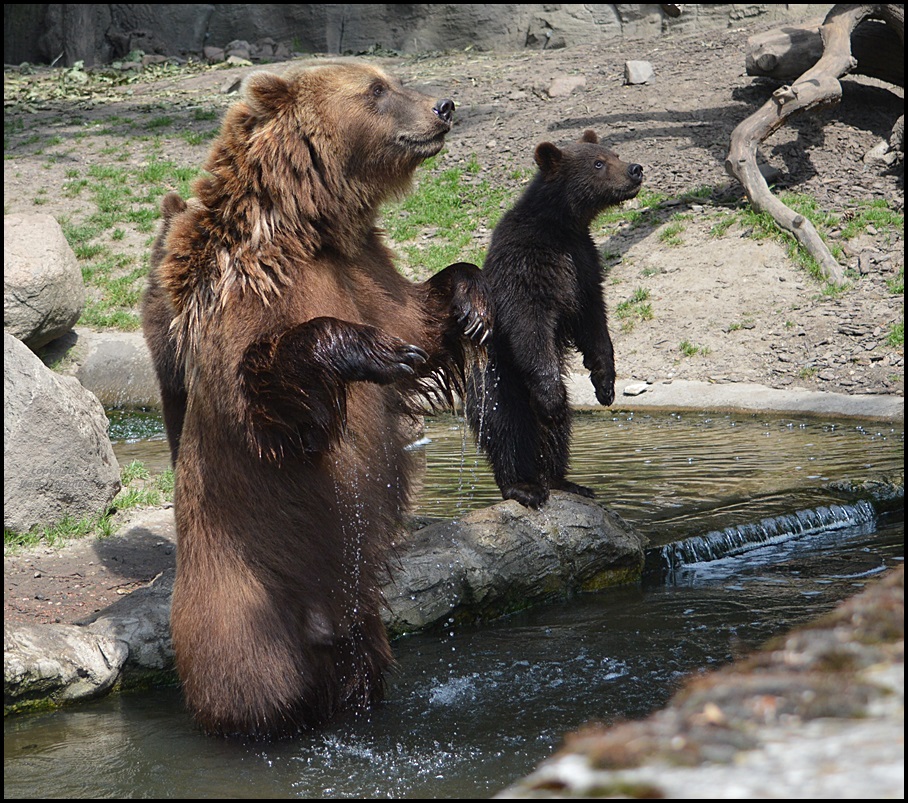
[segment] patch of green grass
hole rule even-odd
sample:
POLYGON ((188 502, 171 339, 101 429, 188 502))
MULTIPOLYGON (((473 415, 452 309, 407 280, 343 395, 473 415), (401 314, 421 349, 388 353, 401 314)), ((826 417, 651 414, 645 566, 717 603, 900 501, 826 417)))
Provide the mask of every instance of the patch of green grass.
POLYGON ((698 355, 706 355, 710 353, 710 349, 705 346, 698 346, 684 339, 679 345, 679 348, 682 354, 686 357, 692 357, 698 355))
POLYGON ((187 144, 195 146, 210 143, 219 133, 217 129, 213 129, 207 132, 196 132, 190 131, 182 132, 180 136, 182 137, 187 144))
POLYGON ((607 209, 596 218, 596 234, 611 234, 621 226, 629 226, 634 229, 647 224, 655 224, 658 220, 656 214, 660 206, 667 198, 665 194, 643 187, 633 201, 607 209))
POLYGON ((853 209, 849 209, 841 218, 841 237, 846 240, 851 239, 866 231, 867 227, 872 225, 878 230, 904 231, 904 213, 890 209, 888 203, 882 199, 874 199, 869 201, 857 203, 853 209))
POLYGON ((902 348, 904 345, 904 322, 899 322, 894 324, 887 335, 886 342, 890 347, 897 348, 902 348))
POLYGON ((155 117, 142 122, 142 127, 147 130, 153 130, 171 127, 175 122, 173 117, 164 115, 166 116, 155 117))
POLYGON ((107 510, 94 516, 88 516, 77 520, 68 516, 52 527, 37 527, 26 533, 18 533, 4 529, 4 552, 14 552, 20 549, 42 545, 57 547, 75 539, 91 536, 101 538, 110 536, 116 529, 116 513, 139 507, 159 506, 166 501, 172 501, 174 480, 172 468, 156 476, 151 476, 147 468, 138 460, 121 468, 121 489, 107 510))
POLYGON ((902 266, 899 270, 896 276, 886 280, 887 287, 890 293, 894 295, 904 295, 904 267, 902 266))
MULTIPOLYGON (((745 318, 741 321, 729 324, 727 331, 730 332, 753 328, 754 322, 752 318, 745 318)), ((789 326, 787 322, 785 326, 789 326)))
POLYGON ((196 168, 186 168, 156 155, 161 145, 155 142, 155 150, 143 166, 130 166, 111 163, 91 166, 85 173, 70 169, 62 191, 68 196, 87 198, 94 206, 78 224, 60 220, 63 231, 79 262, 90 298, 83 310, 80 323, 88 326, 136 331, 139 324, 137 308, 145 282, 147 258, 141 260, 111 250, 111 244, 124 241, 129 230, 151 235, 158 221, 160 198, 174 188, 186 198, 191 192, 191 184, 201 171, 196 168))
POLYGON ((621 322, 622 330, 626 332, 632 331, 637 322, 651 320, 655 317, 649 300, 650 292, 644 288, 637 288, 630 297, 616 305, 615 314, 621 322))
POLYGON ((93 517, 87 517, 77 520, 67 516, 54 526, 36 528, 26 533, 18 533, 8 529, 4 529, 4 545, 5 551, 14 551, 21 548, 28 548, 42 544, 53 547, 60 547, 70 540, 84 537, 107 529, 104 514, 93 517))
POLYGON ((682 245, 683 241, 680 235, 685 229, 684 223, 680 220, 673 219, 670 223, 666 224, 659 232, 658 239, 664 244, 672 247, 676 247, 682 245))
POLYGON ((515 191, 509 187, 495 187, 486 179, 477 178, 481 168, 474 157, 466 165, 443 169, 439 168, 437 157, 427 161, 419 171, 415 190, 403 200, 388 205, 383 212, 381 223, 401 259, 399 267, 405 274, 424 280, 449 264, 463 260, 482 264, 485 250, 474 243, 480 226, 490 229, 497 223, 515 191))
MULTIPOLYGON (((781 192, 778 197, 790 209, 808 219, 823 239, 833 257, 842 261, 842 247, 836 240, 829 240, 828 235, 835 229, 839 230, 839 241, 846 241, 859 235, 872 225, 878 230, 891 230, 893 234, 904 235, 904 214, 890 208, 885 200, 880 199, 859 203, 842 216, 826 211, 816 199, 809 195, 787 192, 781 192)), ((733 225, 738 225, 753 239, 773 239, 784 246, 790 259, 822 284, 821 294, 827 296, 839 296, 848 289, 828 282, 822 274, 818 263, 797 241, 790 233, 780 228, 768 213, 755 211, 750 205, 745 205, 731 214, 727 214, 714 224, 710 232, 713 237, 723 236, 733 225)))

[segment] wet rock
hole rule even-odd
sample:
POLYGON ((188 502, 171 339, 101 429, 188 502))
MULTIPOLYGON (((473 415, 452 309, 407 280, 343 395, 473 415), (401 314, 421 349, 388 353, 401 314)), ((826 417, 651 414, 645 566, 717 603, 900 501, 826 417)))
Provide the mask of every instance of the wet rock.
POLYGON ((49 700, 58 703, 78 701, 101 695, 110 689, 119 677, 129 651, 126 642, 92 633, 84 628, 71 625, 19 625, 4 627, 4 686, 7 712, 11 705, 17 710, 27 710, 33 705, 46 706, 49 700))
POLYGON ((419 630, 453 618, 462 622, 488 619, 547 600, 582 591, 633 581, 642 573, 644 538, 615 513, 590 500, 556 491, 541 510, 530 510, 511 500, 469 513, 459 520, 434 523, 412 534, 405 544, 399 546, 399 559, 392 568, 392 579, 384 588, 388 609, 386 624, 393 633, 419 630))

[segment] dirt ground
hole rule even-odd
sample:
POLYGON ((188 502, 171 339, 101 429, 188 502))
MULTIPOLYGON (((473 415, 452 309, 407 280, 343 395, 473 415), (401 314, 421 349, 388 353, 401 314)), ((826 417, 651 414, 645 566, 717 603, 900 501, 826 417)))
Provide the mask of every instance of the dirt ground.
MULTIPOLYGON (((886 342, 891 329, 903 321, 903 292, 894 290, 904 264, 903 228, 873 227, 843 244, 850 286, 832 296, 772 239, 753 239, 753 230, 739 220, 744 191, 723 169, 733 128, 763 104, 781 82, 744 75, 745 39, 762 28, 751 27, 652 41, 517 54, 460 53, 419 58, 372 58, 410 83, 455 100, 458 111, 440 167, 476 161, 482 169, 474 178, 517 185, 532 167, 532 150, 542 140, 568 141, 591 127, 624 159, 644 165, 644 187, 667 198, 637 226, 626 225, 599 237, 608 271, 605 286, 620 380, 739 382, 845 393, 904 394, 903 347, 886 342), (632 59, 652 62, 656 78, 648 85, 624 85, 624 62, 632 59), (617 314, 645 295, 652 317, 617 314), (565 96, 558 93, 558 78, 581 78, 581 85, 565 96)), ((195 125, 192 109, 223 109, 235 97, 224 90, 255 68, 238 67, 112 88, 101 97, 73 100, 29 95, 24 77, 8 69, 5 84, 4 213, 47 213, 76 220, 92 211, 85 198, 61 193, 68 176, 110 163, 127 146, 114 134, 100 134, 102 146, 72 146, 78 132, 99 131, 107 120, 129 116, 139 130, 168 109, 183 118, 187 130, 195 125), (43 120, 57 129, 62 143, 37 149, 28 145, 29 132, 43 120)), ((779 189, 811 196, 822 210, 848 219, 862 203, 882 200, 901 214, 904 204, 903 161, 885 167, 865 164, 862 157, 887 135, 903 107, 903 91, 874 80, 855 77, 843 80, 844 96, 839 107, 794 119, 760 148, 779 189)), ((171 540, 148 533, 142 548, 112 561, 118 542, 75 545, 62 553, 41 550, 5 558, 5 620, 74 622, 155 576, 173 558, 171 540)), ((201 165, 207 148, 175 135, 159 135, 168 160, 187 167, 201 165)), ((117 248, 147 252, 148 235, 126 230, 117 248)), ((143 151, 125 153, 126 162, 141 162, 143 151)), ((484 244, 492 232, 478 233, 484 244)))

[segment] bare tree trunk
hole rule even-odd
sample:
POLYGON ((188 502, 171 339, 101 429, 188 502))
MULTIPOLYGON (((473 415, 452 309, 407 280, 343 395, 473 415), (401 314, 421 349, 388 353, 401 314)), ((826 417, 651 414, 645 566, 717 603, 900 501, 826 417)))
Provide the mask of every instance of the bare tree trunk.
POLYGON ((732 133, 729 153, 725 163, 726 171, 741 182, 751 203, 757 211, 766 211, 783 228, 791 233, 816 260, 824 277, 837 284, 844 284, 844 270, 831 254, 810 221, 790 209, 771 193, 757 165, 757 146, 786 122, 794 114, 835 105, 840 101, 842 93, 839 77, 854 70, 856 63, 851 51, 851 33, 865 18, 883 19, 894 28, 903 42, 904 26, 904 6, 836 4, 827 15, 820 29, 824 52, 815 65, 802 74, 792 85, 780 87, 760 109, 741 123, 732 133))

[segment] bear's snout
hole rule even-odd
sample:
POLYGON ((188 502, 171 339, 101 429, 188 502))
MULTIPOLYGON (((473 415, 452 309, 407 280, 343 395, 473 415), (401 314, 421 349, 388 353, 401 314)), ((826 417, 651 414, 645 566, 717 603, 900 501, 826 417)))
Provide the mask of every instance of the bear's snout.
POLYGON ((643 179, 643 167, 639 164, 634 163, 629 165, 627 169, 628 176, 636 183, 641 183, 643 179))
POLYGON ((433 108, 434 113, 447 123, 451 123, 453 118, 453 114, 455 107, 453 100, 447 99, 442 99, 437 102, 433 108))

